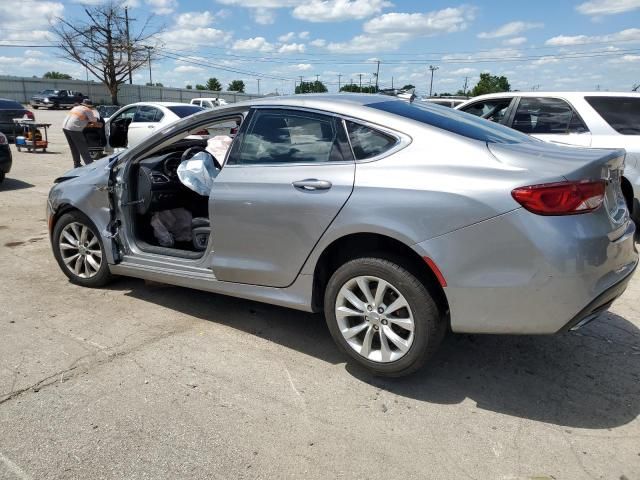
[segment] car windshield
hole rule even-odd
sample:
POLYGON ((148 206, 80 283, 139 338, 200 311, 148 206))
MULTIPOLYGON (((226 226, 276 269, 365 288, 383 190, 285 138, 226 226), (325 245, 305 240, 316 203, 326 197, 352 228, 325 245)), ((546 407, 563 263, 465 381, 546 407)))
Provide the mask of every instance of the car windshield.
POLYGON ((178 117, 183 118, 196 113, 204 110, 203 108, 195 105, 185 105, 183 106, 168 106, 167 108, 172 112, 178 116, 178 117))
POLYGON ((22 110, 23 106, 19 103, 15 101, 11 100, 4 99, 0 99, 0 109, 18 109, 22 110))
POLYGON ((477 140, 492 143, 502 143, 509 144, 534 142, 531 137, 496 123, 479 118, 473 115, 449 108, 427 103, 428 102, 412 103, 395 100, 368 104, 368 107, 394 114, 477 140))

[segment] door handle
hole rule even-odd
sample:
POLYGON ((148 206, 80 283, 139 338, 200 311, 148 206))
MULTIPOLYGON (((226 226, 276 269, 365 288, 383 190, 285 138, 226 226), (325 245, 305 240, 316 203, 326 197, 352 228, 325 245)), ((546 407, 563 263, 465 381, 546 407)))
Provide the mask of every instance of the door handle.
POLYGON ((310 179, 306 179, 304 180, 296 181, 291 184, 295 187, 300 190, 307 191, 328 190, 332 187, 332 183, 326 180, 310 179))
POLYGON ((153 129, 154 127, 154 125, 150 125, 146 128, 153 129))

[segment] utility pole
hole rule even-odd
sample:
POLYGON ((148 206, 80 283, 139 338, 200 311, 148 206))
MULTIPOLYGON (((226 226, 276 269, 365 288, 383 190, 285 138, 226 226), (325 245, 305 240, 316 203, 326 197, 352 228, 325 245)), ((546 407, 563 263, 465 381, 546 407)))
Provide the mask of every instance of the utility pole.
POLYGON ((258 78, 257 81, 257 87, 258 95, 260 95, 260 80, 262 79, 258 78))
POLYGON ((376 92, 378 91, 379 79, 380 64, 380 60, 377 60, 377 70, 375 76, 376 76, 375 87, 376 92))
POLYGON ((359 90, 361 94, 362 91, 362 73, 358 74, 359 76, 359 90))
POLYGON ((430 84, 429 97, 433 96, 432 95, 433 85, 434 72, 440 68, 437 66, 430 65, 429 68, 429 69, 431 73, 431 79, 430 84))
POLYGON ((469 77, 467 77, 469 76, 465 77, 465 84, 464 82, 463 92, 464 96, 467 96, 468 81, 469 77))
POLYGON ((391 84, 391 88, 393 91, 394 87, 394 78, 392 75, 391 84))
POLYGON ((151 51, 153 47, 149 46, 145 46, 146 50, 147 48, 148 55, 149 75, 149 82, 151 86, 153 85, 152 78, 151 59, 151 51))
POLYGON ((128 10, 128 6, 125 6, 125 22, 126 30, 127 52, 127 62, 128 68, 129 84, 132 84, 132 79, 131 56, 131 45, 129 31, 129 23, 128 10))
POLYGON ((338 92, 340 92, 341 84, 341 80, 342 74, 338 74, 338 92))

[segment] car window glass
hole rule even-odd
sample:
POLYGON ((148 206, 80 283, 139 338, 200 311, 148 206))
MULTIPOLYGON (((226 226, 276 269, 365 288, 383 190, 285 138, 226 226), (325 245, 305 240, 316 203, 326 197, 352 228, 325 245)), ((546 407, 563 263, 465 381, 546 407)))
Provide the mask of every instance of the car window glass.
POLYGON ((498 123, 502 121, 511 102, 511 99, 493 99, 474 103, 462 109, 465 113, 470 113, 476 116, 484 118, 498 123))
POLYGON ((580 118, 570 105, 562 99, 554 98, 537 98, 521 97, 513 122, 512 128, 528 134, 557 134, 580 133, 587 132, 588 130, 580 118))
POLYGON ((640 97, 613 97, 595 96, 584 98, 611 127, 619 133, 625 135, 636 135, 640 134, 640 97))
POLYGON ((346 121, 347 131, 356 160, 362 160, 374 157, 381 154, 390 149, 397 143, 397 139, 389 135, 363 125, 348 121, 346 121))
POLYGON ((397 115, 469 138, 485 142, 498 143, 529 143, 537 140, 499 124, 485 121, 476 117, 457 110, 430 104, 426 102, 415 102, 411 103, 399 100, 373 102, 365 106, 397 115))
POLYGON ((141 123, 142 122, 147 123, 151 123, 159 121, 162 117, 162 112, 157 109, 157 108, 149 106, 139 106, 133 118, 133 122, 141 123))
POLYGON ((339 135, 341 126, 331 117, 302 112, 288 111, 268 111, 257 110, 249 127, 243 136, 239 154, 229 163, 248 164, 301 163, 313 163, 344 160, 339 135))
POLYGON ((12 100, 6 100, 0 99, 0 109, 23 109, 22 105, 19 103, 12 100))
POLYGON ((127 119, 133 119, 133 118, 136 113, 137 107, 132 107, 128 109, 127 109, 119 114, 115 117, 114 116, 113 121, 115 121, 127 119))
POLYGON ((185 104, 180 106, 171 106, 165 107, 179 117, 184 118, 191 115, 199 112, 203 110, 203 108, 199 106, 195 105, 189 105, 185 104))
POLYGON ((207 100, 208 101, 203 101, 203 105, 202 106, 206 108, 213 108, 213 106, 212 102, 207 100))

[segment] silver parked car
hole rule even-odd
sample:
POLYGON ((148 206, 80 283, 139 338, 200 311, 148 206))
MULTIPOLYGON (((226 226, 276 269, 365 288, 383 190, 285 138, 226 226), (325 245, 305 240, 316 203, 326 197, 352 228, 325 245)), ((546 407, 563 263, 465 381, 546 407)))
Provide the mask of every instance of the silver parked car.
POLYGON ((420 367, 435 351, 449 326, 454 332, 522 334, 549 334, 579 327, 607 308, 624 290, 639 260, 633 237, 635 232, 620 186, 625 151, 580 149, 549 144, 466 113, 426 103, 413 104, 384 96, 340 94, 273 97, 202 112, 166 126, 130 150, 69 172, 56 180, 47 203, 53 252, 63 272, 77 285, 102 287, 114 275, 132 276, 310 311, 324 311, 329 329, 338 346, 356 362, 380 375, 405 375, 420 367), (204 128, 222 133, 211 140, 218 148, 188 136, 204 128))

